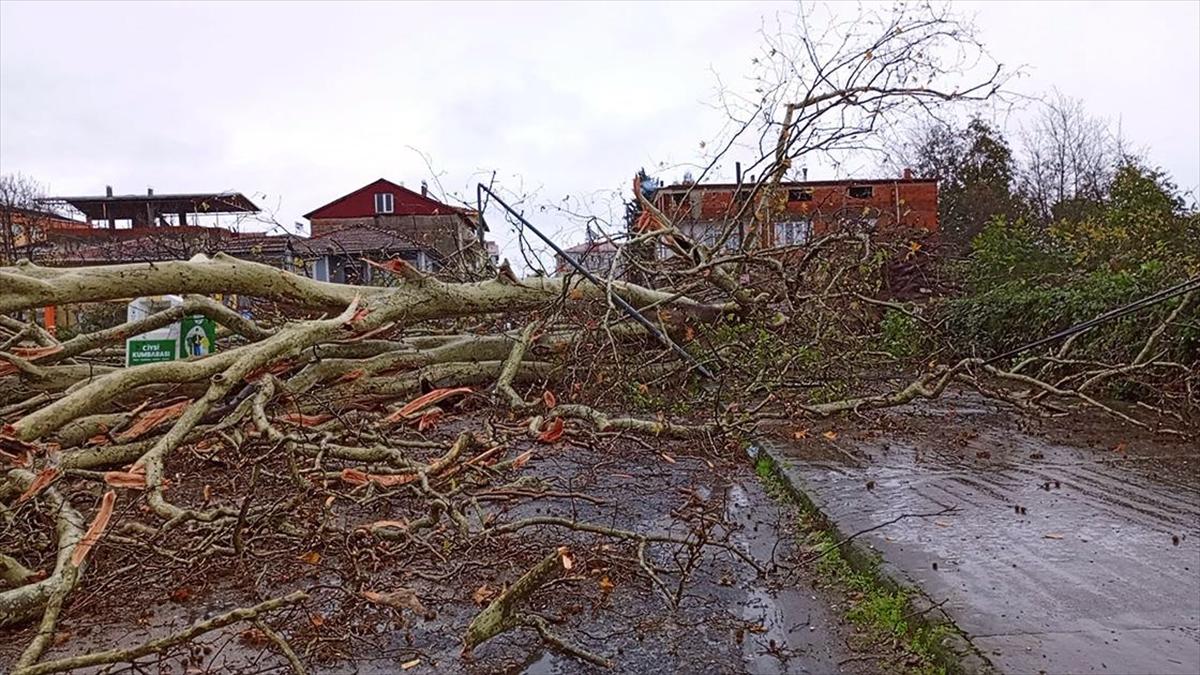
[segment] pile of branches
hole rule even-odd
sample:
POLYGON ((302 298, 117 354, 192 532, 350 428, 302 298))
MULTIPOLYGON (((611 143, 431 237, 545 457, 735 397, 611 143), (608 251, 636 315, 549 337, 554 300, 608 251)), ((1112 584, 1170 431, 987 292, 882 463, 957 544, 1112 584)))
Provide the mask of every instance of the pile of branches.
POLYGON ((607 539, 668 606, 678 602, 699 549, 715 549, 754 568, 756 564, 728 543, 719 518, 702 508, 687 510, 680 533, 639 532, 554 512, 502 520, 479 506, 488 499, 529 499, 547 491, 520 475, 537 449, 585 434, 626 435, 647 452, 662 453, 661 438, 685 438, 697 452, 731 455, 764 422, 853 413, 911 404, 963 386, 1022 410, 1059 416, 1083 407, 1147 429, 1188 435, 1197 400, 1190 387, 1173 409, 1108 401, 1101 393, 1123 379, 1161 372, 1194 384, 1198 365, 1166 361, 1161 346, 1194 320, 1197 291, 1184 295, 1127 364, 1072 359, 1070 341, 1003 362, 960 356, 945 346, 899 367, 876 347, 881 315, 897 312, 936 338, 938 327, 908 291, 926 287, 920 240, 847 222, 801 245, 766 248, 760 235, 782 215, 784 177, 812 153, 865 149, 882 124, 944 102, 992 98, 1008 76, 1000 67, 972 81, 945 54, 973 54, 980 48, 969 26, 927 5, 899 5, 891 14, 839 22, 813 36, 803 20, 767 40, 760 62, 759 95, 728 106, 732 131, 699 180, 735 145, 756 135, 763 156, 749 168, 760 176, 705 244, 635 187, 640 217, 621 242, 625 268, 596 283, 576 276, 519 278, 505 265, 477 280, 444 281, 396 260, 381 265, 397 282, 387 288, 331 284, 223 255, 165 262, 57 269, 23 263, 0 269, 0 618, 0 630, 36 624, 12 671, 46 673, 174 654, 188 662, 205 658, 193 642, 201 635, 248 623, 243 640, 274 649, 299 673, 307 663, 344 657, 338 642, 310 634, 318 622, 311 598, 335 585, 367 603, 421 616, 430 613, 413 589, 370 586, 383 568, 412 564, 419 554, 451 570, 417 566, 413 573, 431 583, 453 584, 474 551, 527 561, 522 576, 500 593, 478 593, 483 608, 460 637, 466 652, 504 631, 526 628, 552 647, 601 666, 609 660, 566 639, 528 606, 530 597, 576 566, 583 541, 564 538, 539 550, 521 533, 546 528, 607 539), (136 594, 124 576, 135 569, 158 580, 232 561, 236 582, 259 589, 297 587, 282 561, 314 563, 323 555, 343 556, 347 574, 229 611, 134 646, 46 658, 63 636, 55 627, 114 596, 136 594), (220 349, 204 357, 124 368, 112 357, 124 340, 199 313, 220 324, 220 349), (183 306, 60 341, 28 318, 30 310, 166 294, 184 296, 183 306), (249 319, 210 298, 217 294, 257 299, 280 311, 249 319), (887 367, 901 384, 859 385, 853 374, 887 367), (673 570, 652 559, 654 547, 672 547, 673 570), (654 331, 618 310, 617 297, 637 310, 654 331), (478 423, 455 423, 454 410, 474 409, 478 423), (834 377, 855 386, 817 386, 834 377))
MULTIPOLYGON (((645 574, 670 602, 660 570, 646 562, 646 548, 658 544, 715 547, 755 565, 713 532, 716 520, 702 518, 682 536, 639 533, 550 514, 499 523, 478 507, 481 491, 529 492, 517 473, 540 444, 555 443, 571 430, 696 439, 715 452, 729 452, 761 422, 887 408, 938 396, 955 383, 1020 407, 1061 414, 1081 404, 1133 424, 1181 434, 1093 396, 1100 384, 1151 368, 1195 369, 1195 364, 1160 364, 1157 348, 1196 299, 1187 293, 1130 364, 1072 362, 1068 343, 1005 369, 973 357, 932 367, 897 389, 817 401, 801 382, 816 366, 795 354, 828 352, 834 334, 843 353, 864 355, 846 346, 869 341, 870 316, 882 308, 919 313, 919 307, 870 296, 887 255, 871 268, 872 237, 834 236, 813 246, 778 284, 762 278, 749 287, 735 281, 733 264, 688 241, 710 300, 701 302, 671 288, 654 289, 617 281, 596 284, 574 277, 518 279, 504 267, 491 280, 452 283, 419 273, 398 260, 384 265, 400 282, 389 288, 331 285, 222 255, 171 262, 54 270, 26 264, 0 270, 5 338, 0 354, 0 459, 10 467, 0 485, 4 525, 0 627, 41 620, 14 671, 37 674, 137 658, 184 645, 199 634, 246 621, 300 671, 304 666, 284 635, 264 622, 263 614, 303 603, 305 593, 285 594, 139 646, 43 661, 59 618, 86 579, 94 548, 123 547, 172 562, 212 559, 259 560, 265 574, 275 550, 303 556, 315 538, 367 556, 359 538, 439 549, 489 545, 531 527, 561 528, 615 539, 633 547, 645 574), (16 315, 31 308, 171 293, 185 296, 183 306, 61 342, 16 315), (223 349, 204 357, 124 368, 96 358, 127 338, 170 323, 187 314, 203 314, 221 325, 223 349), (259 324, 206 297, 219 292, 257 297, 303 309, 302 318, 259 324), (686 348, 694 361, 682 360, 645 329, 614 310, 612 296, 620 295, 686 348), (666 408, 629 415, 636 392, 688 392, 692 405, 674 415, 666 408), (459 403, 496 411, 482 428, 453 429, 440 418, 459 403), (751 359, 746 333, 772 338, 779 349, 751 359), (695 362, 719 372, 716 383, 699 378, 695 362)), ((556 547, 478 615, 462 639, 467 650, 506 630, 527 626, 556 648, 595 663, 608 661, 556 635, 543 620, 520 609, 527 597, 571 564, 570 549, 556 547)), ((403 590, 363 597, 425 613, 417 597, 403 590)), ((664 220, 658 233, 678 245, 686 240, 664 220)))

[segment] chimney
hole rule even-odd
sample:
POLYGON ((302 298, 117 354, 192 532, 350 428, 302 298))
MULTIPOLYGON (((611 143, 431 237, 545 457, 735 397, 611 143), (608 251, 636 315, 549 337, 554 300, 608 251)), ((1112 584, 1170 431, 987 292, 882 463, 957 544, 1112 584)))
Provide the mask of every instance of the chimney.
POLYGON ((807 182, 808 180, 808 168, 806 167, 802 167, 802 181, 807 182))
POLYGON ((113 195, 113 190, 112 186, 106 186, 106 196, 108 197, 112 197, 113 195))
POLYGON ((147 194, 148 196, 152 196, 154 195, 153 188, 149 188, 148 186, 147 190, 147 194))
POLYGON ((904 180, 912 180, 912 172, 911 168, 905 167, 902 175, 904 180))
POLYGON ((424 198, 428 196, 428 186, 426 181, 422 179, 421 184, 421 194, 424 198))
POLYGON ((735 162, 735 167, 736 183, 741 186, 742 180, 742 169, 740 161, 735 162))

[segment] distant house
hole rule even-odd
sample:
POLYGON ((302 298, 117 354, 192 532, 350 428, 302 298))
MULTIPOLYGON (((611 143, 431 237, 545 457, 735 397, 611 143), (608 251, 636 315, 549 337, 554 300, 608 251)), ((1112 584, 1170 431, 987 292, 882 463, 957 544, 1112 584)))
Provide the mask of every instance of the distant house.
MULTIPOLYGON (((933 232, 938 229, 938 183, 936 179, 915 179, 907 169, 902 177, 889 179, 784 182, 779 187, 784 212, 776 216, 770 227, 758 234, 756 246, 762 248, 805 244, 812 239, 844 226, 865 228, 884 235, 888 232, 915 229, 933 232)), ((687 183, 658 188, 652 195, 655 205, 678 227, 693 240, 713 246, 725 231, 724 225, 741 212, 740 222, 749 222, 761 192, 752 185, 687 183)), ((737 230, 723 241, 724 248, 739 249, 744 232, 737 230)))
POLYGON ((311 277, 317 280, 353 284, 371 284, 382 273, 365 261, 369 260, 379 262, 394 259, 403 260, 416 269, 428 272, 434 270, 434 261, 425 247, 396 232, 367 226, 351 226, 307 239, 298 248, 307 259, 307 268, 311 277))
MULTIPOLYGON (((607 276, 613 269, 613 264, 619 253, 619 247, 609 240, 595 240, 564 249, 564 253, 577 262, 585 269, 598 276, 607 276)), ((556 274, 560 275, 576 271, 563 256, 556 255, 556 274)), ((621 277, 624 271, 622 263, 618 262, 615 277, 621 277)))
POLYGON ((457 257, 487 255, 486 242, 481 241, 485 229, 474 211, 445 204, 429 196, 425 188, 419 194, 399 184, 381 178, 328 203, 305 215, 310 222, 312 240, 325 240, 335 247, 340 244, 351 249, 371 232, 387 232, 415 247, 424 270, 439 270, 457 257))
POLYGON ((15 258, 32 257, 52 233, 59 230, 75 230, 86 229, 90 227, 86 221, 68 218, 48 210, 5 205, 0 205, 0 230, 3 234, 2 242, 4 250, 0 252, 15 258))
POLYGON ((109 185, 105 195, 54 197, 43 200, 47 203, 68 206, 84 215, 90 228, 124 229, 199 226, 202 220, 213 226, 228 225, 239 218, 259 212, 259 208, 240 192, 227 192, 156 194, 151 188, 144 194, 115 194, 109 185), (222 214, 228 219, 224 224, 220 220, 222 214))
POLYGON ((144 194, 115 194, 109 186, 104 195, 55 197, 42 200, 48 204, 82 214, 84 220, 66 220, 73 225, 50 228, 30 247, 30 257, 40 264, 67 266, 187 259, 198 253, 209 254, 223 252, 289 269, 295 257, 287 245, 291 237, 239 233, 231 228, 260 209, 242 194, 235 192, 156 194, 150 189, 144 194))

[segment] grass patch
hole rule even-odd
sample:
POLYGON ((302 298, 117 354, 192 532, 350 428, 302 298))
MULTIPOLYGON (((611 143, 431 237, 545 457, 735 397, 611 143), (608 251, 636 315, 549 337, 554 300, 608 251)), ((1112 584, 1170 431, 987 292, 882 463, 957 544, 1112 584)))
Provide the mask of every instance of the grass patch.
POLYGON ((821 554, 814 565, 818 580, 824 586, 836 589, 845 595, 850 607, 844 615, 874 643, 898 645, 914 657, 908 664, 908 671, 922 675, 945 675, 947 658, 941 645, 950 628, 943 624, 931 624, 914 617, 910 602, 912 591, 886 581, 877 569, 878 561, 873 559, 849 560, 845 547, 837 547, 837 535, 810 506, 799 501, 781 478, 772 459, 761 452, 755 460, 755 471, 768 494, 796 511, 798 523, 806 538, 806 543, 815 554, 821 554))

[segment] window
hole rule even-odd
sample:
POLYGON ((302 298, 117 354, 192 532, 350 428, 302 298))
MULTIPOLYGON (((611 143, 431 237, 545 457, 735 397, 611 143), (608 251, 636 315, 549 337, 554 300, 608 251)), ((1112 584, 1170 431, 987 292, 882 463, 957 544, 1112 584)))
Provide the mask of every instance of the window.
POLYGON ((803 244, 807 243, 811 237, 812 231, 812 225, 811 220, 805 219, 804 220, 786 221, 776 222, 774 226, 775 246, 785 246, 803 244))
POLYGON ((850 186, 847 191, 850 198, 861 199, 868 199, 873 197, 873 187, 869 186, 850 186))
POLYGON ((393 195, 390 193, 377 193, 374 195, 375 205, 375 212, 378 214, 390 214, 394 212, 394 204, 393 195))
POLYGON ((807 188, 800 188, 796 189, 789 189, 788 194, 788 202, 801 202, 812 201, 813 197, 812 190, 807 188))

